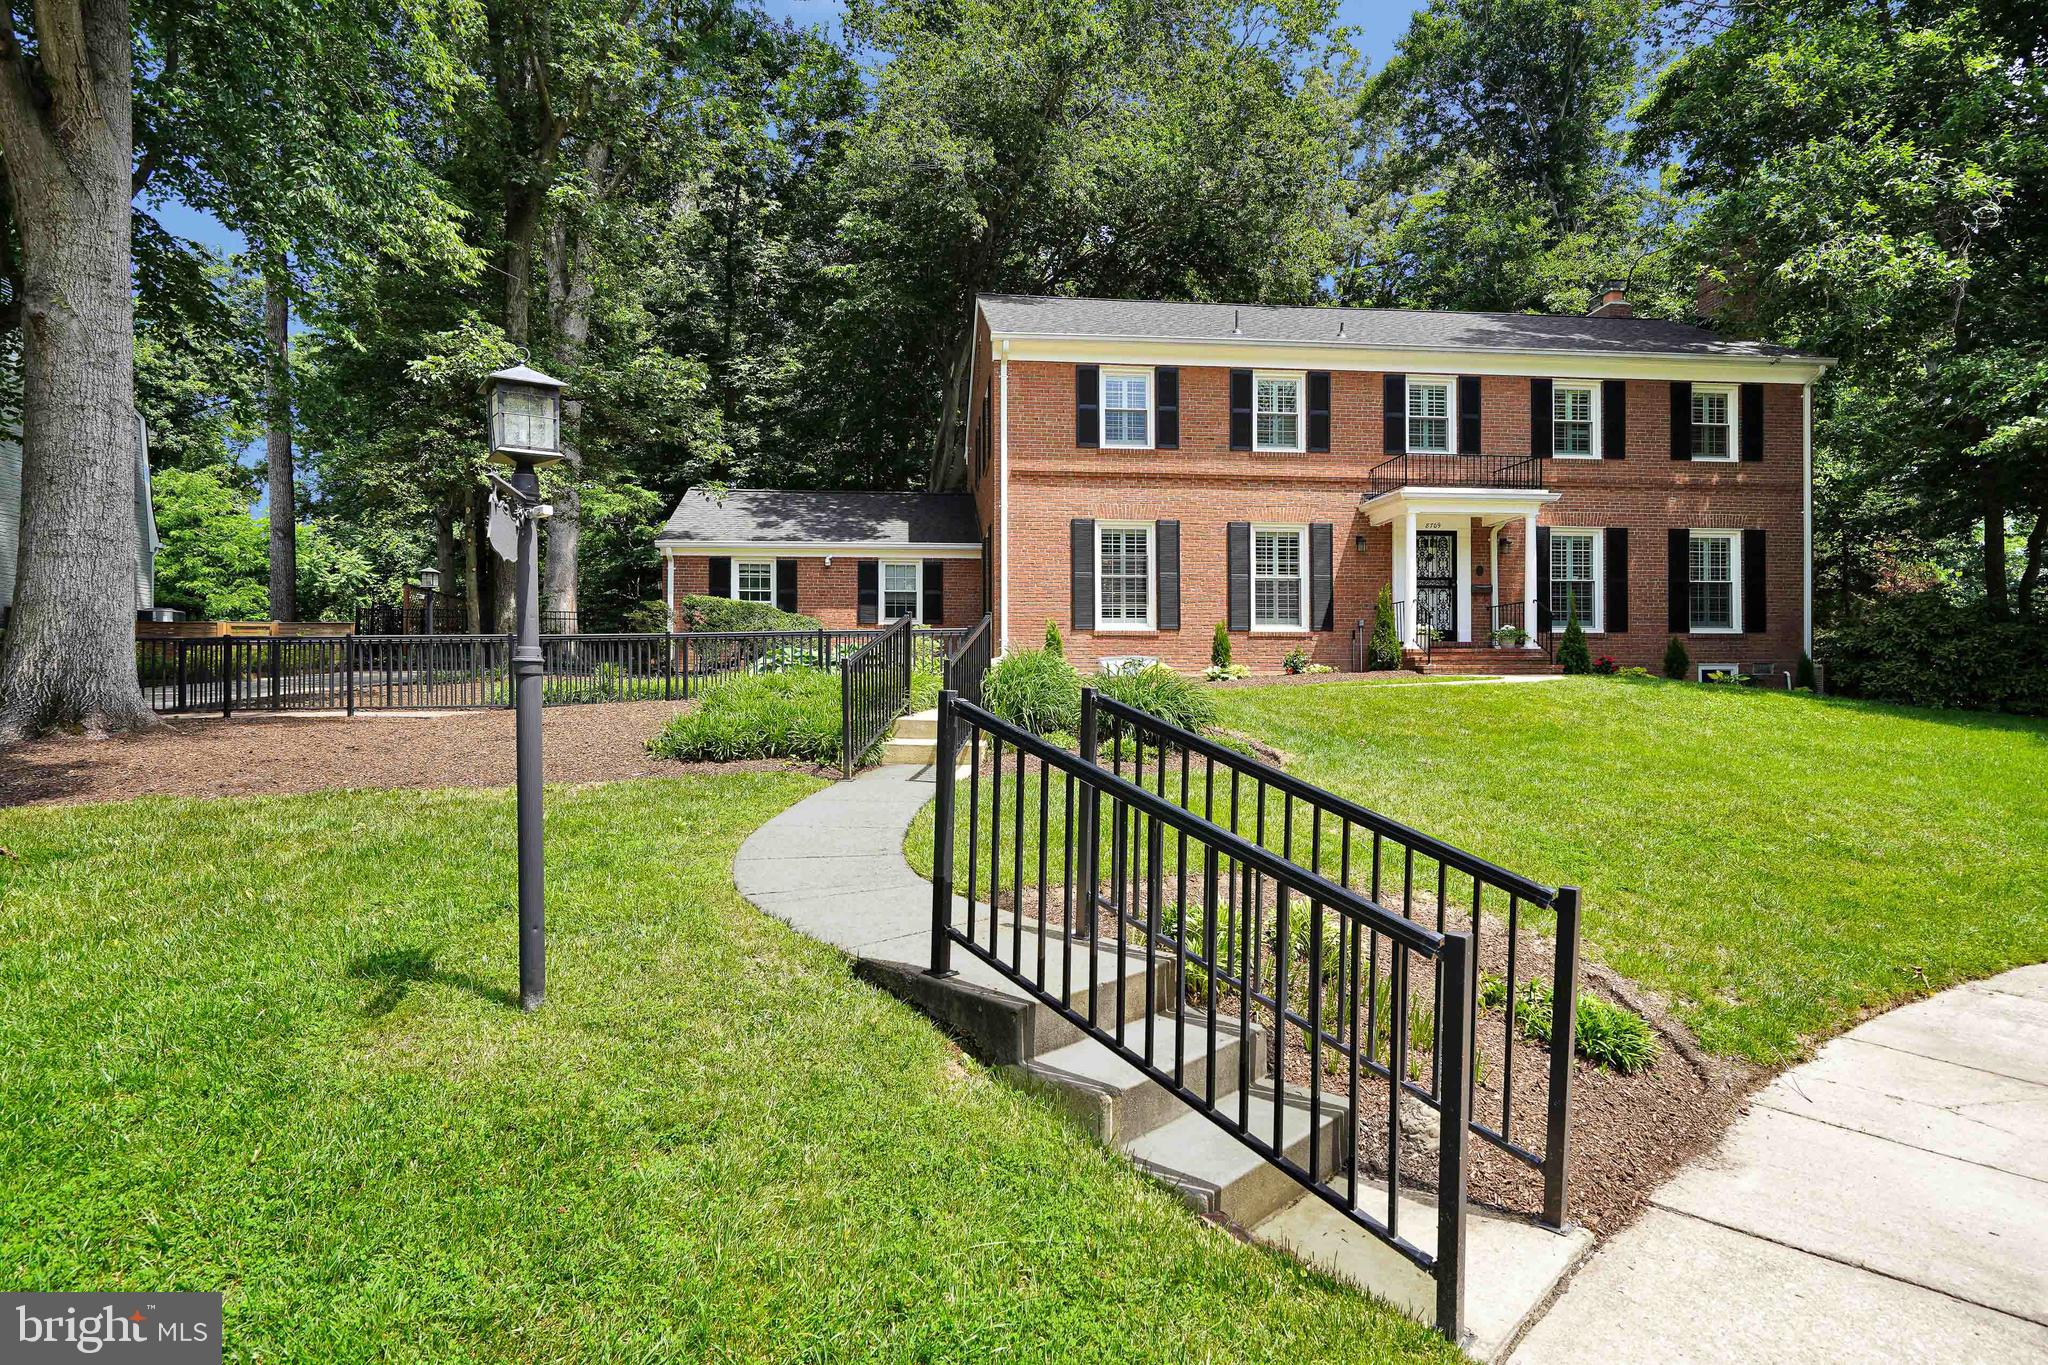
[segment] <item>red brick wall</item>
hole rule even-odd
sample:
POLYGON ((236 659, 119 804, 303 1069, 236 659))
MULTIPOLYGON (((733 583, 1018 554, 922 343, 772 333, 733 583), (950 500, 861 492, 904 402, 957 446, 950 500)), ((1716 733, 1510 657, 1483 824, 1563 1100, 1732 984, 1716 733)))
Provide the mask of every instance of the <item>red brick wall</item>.
MULTIPOLYGON (((797 564, 797 612, 814 617, 829 628, 852 628, 858 625, 858 555, 837 554, 828 566, 822 556, 792 556, 797 564)), ((973 559, 945 559, 943 572, 944 620, 933 625, 964 626, 977 622, 983 614, 980 563, 973 559)), ((671 602, 688 595, 700 595, 709 591, 709 555, 678 555, 670 558, 671 602)), ((673 628, 683 629, 679 615, 673 628)))
MULTIPOLYGON (((1366 473, 1384 458, 1381 374, 1337 371, 1332 378, 1332 450, 1295 454, 1229 450, 1227 368, 1183 367, 1180 372, 1181 447, 1171 452, 1075 447, 1072 364, 1015 360, 1009 365, 1010 533, 1016 556, 1011 581, 1010 648, 1035 645, 1048 617, 1059 622, 1079 663, 1109 654, 1148 653, 1184 669, 1207 663, 1214 623, 1226 617, 1226 524, 1231 521, 1333 524, 1334 630, 1305 635, 1234 634, 1234 659, 1260 670, 1276 668, 1283 653, 1303 643, 1319 661, 1347 667, 1352 623, 1370 617, 1373 601, 1391 571, 1392 528, 1369 526, 1360 502, 1366 473), (1070 611, 1069 525, 1074 518, 1180 521, 1182 628, 1176 632, 1075 632, 1070 611)), ((1629 529, 1629 630, 1592 638, 1593 652, 1655 668, 1667 644, 1667 530, 1673 527, 1765 530, 1768 631, 1759 634, 1688 636, 1687 644, 1696 662, 1794 662, 1802 644, 1801 391, 1797 383, 1764 386, 1764 457, 1760 462, 1696 463, 1669 459, 1669 386, 1663 381, 1629 380, 1626 459, 1549 461, 1548 486, 1563 496, 1539 514, 1543 526, 1629 529)), ((1525 454, 1530 448, 1529 379, 1486 375, 1481 384, 1486 451, 1525 454)), ((1523 533, 1519 521, 1503 529, 1512 546, 1502 554, 1500 601, 1522 600, 1523 533)), ((1488 533, 1475 527, 1471 539, 1473 608, 1482 628, 1492 593, 1480 570, 1488 563, 1488 533)), ((996 375, 996 421, 1001 423, 1001 380, 983 337, 975 393, 986 375, 996 375)), ((1000 511, 996 488, 976 488, 986 524, 995 525, 1000 511)), ((1001 463, 999 425, 990 483, 1001 463)))

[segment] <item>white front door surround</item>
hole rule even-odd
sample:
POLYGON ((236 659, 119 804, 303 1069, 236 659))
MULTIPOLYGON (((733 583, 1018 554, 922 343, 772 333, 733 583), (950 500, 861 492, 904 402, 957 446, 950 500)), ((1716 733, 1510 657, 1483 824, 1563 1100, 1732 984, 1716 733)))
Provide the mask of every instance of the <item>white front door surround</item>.
MULTIPOLYGON (((1456 537, 1456 582, 1453 591, 1457 607, 1456 641, 1470 644, 1476 637, 1470 608, 1474 526, 1486 532, 1492 563, 1493 604, 1498 605, 1499 577, 1497 534, 1501 526, 1520 523, 1523 557, 1523 626, 1535 619, 1537 570, 1534 532, 1541 506, 1558 500, 1560 494, 1551 492, 1412 487, 1371 500, 1363 509, 1370 525, 1392 528, 1391 582, 1401 640, 1404 649, 1419 647, 1423 636, 1418 610, 1417 536, 1430 531, 1449 532, 1456 537)), ((1483 637, 1490 627, 1483 624, 1475 629, 1483 637)), ((1538 647, 1532 630, 1528 648, 1538 647)))

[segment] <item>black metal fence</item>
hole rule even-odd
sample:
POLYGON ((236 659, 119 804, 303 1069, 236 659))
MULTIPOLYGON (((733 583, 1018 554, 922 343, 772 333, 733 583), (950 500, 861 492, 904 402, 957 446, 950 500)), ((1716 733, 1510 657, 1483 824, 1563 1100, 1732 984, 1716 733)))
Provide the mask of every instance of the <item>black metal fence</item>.
POLYGON ((841 765, 843 774, 850 777, 864 758, 885 737, 897 717, 904 711, 910 694, 914 658, 911 617, 900 618, 839 662, 842 698, 841 765))
POLYGON ((1548 458, 1538 455, 1494 454, 1422 453, 1397 455, 1377 463, 1368 474, 1365 497, 1369 499, 1412 486, 1437 487, 1476 487, 1530 490, 1545 488, 1548 458))
POLYGON ((955 948, 972 952, 1435 1279, 1437 1325, 1455 1340, 1463 1324, 1464 1240, 1470 1133, 1542 1172, 1545 1222, 1563 1225, 1577 942, 1577 891, 1549 889, 1160 720, 1085 691, 1080 754, 1069 753, 951 694, 941 694, 938 744, 968 750, 964 791, 950 762, 937 768, 932 971, 948 973, 955 948), (1475 1113, 1482 934, 1502 934, 1510 1002, 1521 974, 1515 935, 1532 906, 1555 912, 1554 1020, 1539 1151, 1521 1137, 1510 1037, 1499 1115, 1475 1113), (1438 1115, 1436 1151, 1403 1166, 1403 1142, 1418 1106, 1438 1115), (1435 1249, 1425 1249, 1403 1227, 1433 1216, 1435 1249), (1419 1185, 1434 1210, 1400 1194, 1419 1185))
POLYGON ((992 618, 985 614, 979 624, 958 641, 945 659, 942 688, 953 693, 961 699, 976 705, 982 703, 982 683, 991 661, 992 641, 992 618))
POLYGON ((1526 601, 1494 604, 1490 609, 1487 642, 1497 647, 1518 647, 1533 643, 1547 659, 1553 656, 1554 637, 1551 613, 1540 603, 1536 606, 1534 626, 1530 624, 1526 601))
MULTIPOLYGON (((423 634, 137 640, 138 679, 151 708, 161 714, 316 711, 476 709, 511 705, 509 673, 510 636, 423 634)), ((688 699, 703 684, 731 674, 771 672, 793 667, 831 668, 886 632, 867 629, 543 636, 543 701, 549 705, 654 699, 688 699)), ((907 645, 914 663, 939 667, 971 631, 965 628, 914 628, 907 645)))

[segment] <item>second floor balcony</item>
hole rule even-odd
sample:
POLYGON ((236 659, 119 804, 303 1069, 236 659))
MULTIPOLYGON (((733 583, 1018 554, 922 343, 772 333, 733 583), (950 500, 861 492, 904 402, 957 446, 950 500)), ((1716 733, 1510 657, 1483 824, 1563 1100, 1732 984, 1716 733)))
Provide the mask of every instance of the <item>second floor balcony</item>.
POLYGON ((1375 465, 1368 475, 1364 497, 1367 501, 1409 488, 1426 487, 1519 490, 1543 490, 1546 484, 1548 457, 1542 455, 1423 453, 1392 456, 1375 465))

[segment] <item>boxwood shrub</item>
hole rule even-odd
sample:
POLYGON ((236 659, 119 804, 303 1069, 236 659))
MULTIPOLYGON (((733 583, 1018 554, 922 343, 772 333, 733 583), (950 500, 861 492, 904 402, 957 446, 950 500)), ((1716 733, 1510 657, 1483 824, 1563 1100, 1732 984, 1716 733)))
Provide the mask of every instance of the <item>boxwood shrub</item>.
POLYGON ((2048 715, 2048 623, 1992 619, 1979 605, 1954 603, 1938 589, 1893 595, 1862 606, 1853 618, 1826 631, 1817 643, 1830 691, 1861 698, 1924 706, 1993 710, 2030 715, 2048 715))
POLYGON ((684 629, 695 631, 787 631, 820 629, 822 623, 814 617, 782 611, 768 604, 744 602, 717 596, 691 595, 679 599, 678 614, 684 629))

